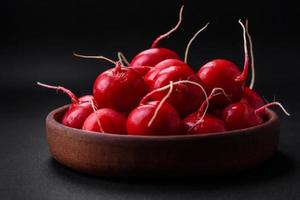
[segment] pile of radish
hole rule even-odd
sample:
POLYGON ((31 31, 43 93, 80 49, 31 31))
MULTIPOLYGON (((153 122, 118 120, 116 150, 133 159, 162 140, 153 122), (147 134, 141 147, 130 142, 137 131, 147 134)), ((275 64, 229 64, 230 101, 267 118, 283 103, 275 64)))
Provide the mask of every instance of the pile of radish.
POLYGON ((175 27, 155 40, 150 48, 139 53, 129 62, 123 54, 119 51, 117 62, 102 56, 90 56, 73 54, 77 57, 103 59, 115 66, 99 74, 94 82, 92 95, 88 95, 78 98, 69 90, 60 86, 52 86, 38 82, 38 85, 48 88, 62 91, 70 97, 71 104, 60 122, 66 126, 92 132, 135 135, 170 135, 193 134, 205 134, 246 128, 262 124, 267 120, 266 109, 270 106, 277 105, 283 110, 285 114, 290 115, 279 102, 266 103, 253 89, 254 81, 254 62, 251 37, 248 31, 248 23, 244 24, 239 21, 243 31, 244 53, 244 64, 242 72, 236 64, 228 60, 222 59, 212 60, 202 66, 196 72, 187 62, 189 48, 195 38, 207 27, 208 23, 193 36, 187 46, 184 59, 181 59, 179 55, 170 49, 157 47, 160 41, 176 31, 182 20, 183 6, 179 14, 179 20, 175 27), (250 62, 252 74, 250 86, 246 85, 250 62), (250 59, 248 54, 250 48, 250 59))

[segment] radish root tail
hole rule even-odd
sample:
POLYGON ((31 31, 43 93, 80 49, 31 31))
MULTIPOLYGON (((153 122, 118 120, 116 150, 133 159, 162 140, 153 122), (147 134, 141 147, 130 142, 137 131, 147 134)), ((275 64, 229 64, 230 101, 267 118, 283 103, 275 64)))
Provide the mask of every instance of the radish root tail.
POLYGON ((270 107, 268 106, 272 106, 276 105, 280 107, 285 114, 285 115, 290 116, 290 113, 284 108, 280 102, 274 101, 276 102, 272 102, 268 103, 261 107, 256 110, 255 111, 256 114, 260 114, 264 109, 270 107))
POLYGON ((167 37, 177 30, 180 25, 182 21, 182 16, 184 5, 182 5, 180 9, 179 15, 179 19, 176 25, 176 26, 166 33, 162 35, 161 35, 152 43, 151 48, 155 48, 161 40, 167 37))
POLYGON ((75 53, 72 54, 76 57, 91 59, 99 59, 107 61, 111 63, 116 64, 116 62, 111 59, 108 58, 103 56, 97 56, 83 55, 75 53))
POLYGON ((76 96, 73 92, 66 88, 61 86, 54 86, 46 84, 39 82, 37 82, 37 85, 47 88, 52 89, 59 90, 65 93, 70 97, 72 102, 78 104, 79 102, 78 98, 76 96))
POLYGON ((255 82, 255 62, 253 50, 253 45, 252 38, 249 32, 248 25, 248 20, 246 20, 246 33, 248 38, 249 44, 250 53, 251 65, 251 81, 249 87, 251 89, 253 89, 255 82))
POLYGON ((162 106, 165 102, 170 96, 173 90, 173 81, 170 81, 170 85, 169 83, 170 88, 168 92, 165 96, 160 102, 154 112, 154 113, 147 126, 150 127, 157 116, 158 113, 162 106))
POLYGON ((97 112, 98 108, 97 107, 94 103, 93 99, 89 101, 91 102, 90 103, 93 110, 96 115, 97 121, 97 123, 99 127, 99 131, 102 133, 104 133, 104 131, 101 123, 97 112))
POLYGON ((229 96, 226 93, 223 88, 215 88, 211 91, 210 95, 207 98, 205 102, 203 102, 199 110, 198 109, 198 114, 199 114, 203 113, 202 114, 200 118, 193 126, 189 128, 187 132, 190 132, 192 130, 201 123, 206 114, 209 107, 209 102, 212 98, 221 94, 223 94, 226 98, 230 100, 229 96), (205 107, 205 111, 204 109, 205 107))
POLYGON ((202 31, 206 29, 209 24, 209 21, 206 25, 196 32, 193 36, 189 41, 186 47, 184 59, 184 62, 187 63, 189 50, 192 43, 195 39, 202 31))
POLYGON ((235 81, 239 82, 243 82, 247 78, 249 69, 249 58, 247 45, 246 30, 245 26, 244 25, 241 21, 240 19, 239 21, 238 21, 241 26, 243 30, 243 34, 244 50, 244 66, 243 71, 240 75, 236 77, 235 81))

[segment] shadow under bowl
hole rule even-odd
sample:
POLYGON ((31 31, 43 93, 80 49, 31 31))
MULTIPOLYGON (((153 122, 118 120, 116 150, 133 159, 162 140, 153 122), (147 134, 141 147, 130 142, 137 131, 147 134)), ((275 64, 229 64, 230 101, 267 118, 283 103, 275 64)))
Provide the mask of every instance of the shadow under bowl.
POLYGON ((279 143, 280 125, 278 116, 272 111, 267 108, 267 119, 263 124, 253 127, 237 130, 224 132, 199 135, 153 136, 141 136, 121 135, 106 133, 97 133, 85 131, 68 127, 60 123, 62 117, 69 106, 63 106, 53 111, 47 116, 46 121, 47 140, 50 152, 53 158, 60 163, 68 167, 78 171, 93 175, 109 177, 144 177, 148 178, 175 177, 206 176, 234 173, 253 168, 269 158, 276 152, 279 143))

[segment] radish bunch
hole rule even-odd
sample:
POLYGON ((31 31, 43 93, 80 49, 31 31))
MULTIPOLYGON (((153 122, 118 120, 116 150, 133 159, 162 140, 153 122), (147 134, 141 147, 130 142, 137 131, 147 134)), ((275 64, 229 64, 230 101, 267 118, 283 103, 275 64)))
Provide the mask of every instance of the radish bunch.
POLYGON ((140 52, 129 62, 122 53, 118 52, 119 61, 114 61, 102 56, 89 56, 73 54, 78 57, 103 59, 112 63, 113 67, 99 74, 94 81, 92 94, 78 98, 69 90, 60 86, 54 86, 38 83, 40 86, 65 92, 71 98, 71 104, 60 122, 67 126, 93 132, 136 135, 158 135, 205 134, 247 128, 264 123, 267 119, 266 108, 275 105, 280 106, 285 113, 289 115, 279 102, 266 103, 253 89, 254 81, 254 61, 251 37, 248 31, 248 24, 244 25, 240 20, 239 22, 243 30, 244 54, 244 63, 242 71, 234 62, 224 59, 214 59, 203 65, 196 72, 187 62, 188 54, 190 46, 199 33, 206 28, 207 24, 197 32, 190 40, 186 48, 184 60, 171 49, 157 47, 160 40, 164 39, 177 30, 182 20, 183 6, 179 14, 179 20, 175 27, 155 40, 150 48, 140 52), (250 61, 252 74, 250 86, 246 86, 250 61), (249 60, 248 47, 251 51, 249 60))

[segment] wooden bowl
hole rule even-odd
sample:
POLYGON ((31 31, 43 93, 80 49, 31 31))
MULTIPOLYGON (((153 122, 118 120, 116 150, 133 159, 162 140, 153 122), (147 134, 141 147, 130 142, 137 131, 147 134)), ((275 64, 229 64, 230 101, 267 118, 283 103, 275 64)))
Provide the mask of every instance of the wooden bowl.
POLYGON ((140 136, 120 135, 105 133, 95 133, 67 127, 61 124, 60 121, 68 106, 63 106, 51 112, 47 117, 46 122, 47 138, 50 152, 53 158, 62 164, 76 170, 93 175, 111 177, 179 177, 217 175, 221 174, 238 172, 255 167, 273 155, 277 149, 279 141, 280 125, 277 115, 272 110, 267 110, 267 118, 266 122, 258 126, 245 129, 201 135, 157 136, 140 136))

